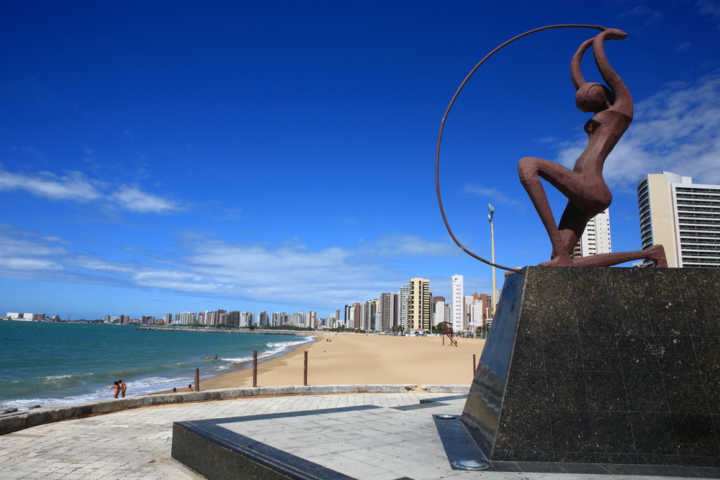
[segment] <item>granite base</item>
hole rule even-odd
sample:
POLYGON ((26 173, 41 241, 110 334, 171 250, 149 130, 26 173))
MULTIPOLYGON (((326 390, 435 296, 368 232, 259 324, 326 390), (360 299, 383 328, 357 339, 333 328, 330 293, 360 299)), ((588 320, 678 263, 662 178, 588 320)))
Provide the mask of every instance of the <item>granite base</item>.
POLYGON ((684 465, 720 467, 720 269, 554 268, 530 267, 507 278, 489 339, 482 354, 461 419, 489 462, 544 462, 625 464, 684 465))

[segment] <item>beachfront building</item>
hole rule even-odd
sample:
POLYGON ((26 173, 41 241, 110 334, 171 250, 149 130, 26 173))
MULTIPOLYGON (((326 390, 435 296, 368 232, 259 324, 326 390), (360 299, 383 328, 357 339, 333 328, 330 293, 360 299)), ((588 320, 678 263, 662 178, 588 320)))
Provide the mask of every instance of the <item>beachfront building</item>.
POLYGON ((395 313, 394 298, 394 293, 381 293, 381 331, 387 331, 391 330, 396 321, 394 317, 395 313))
POLYGON ((474 294, 469 296, 464 296, 464 300, 463 305, 464 311, 463 326, 462 330, 470 330, 472 322, 472 307, 474 300, 474 294))
POLYGON ((482 302, 478 299, 474 299, 471 310, 471 324, 468 329, 472 332, 475 332, 477 328, 482 326, 483 324, 484 307, 482 302))
POLYGON ((464 313, 465 313, 463 300, 464 278, 462 275, 453 275, 451 278, 451 297, 452 305, 451 309, 452 313, 452 317, 451 322, 453 330, 458 332, 463 330, 464 313))
POLYGON ((406 333, 409 329, 408 325, 408 305, 411 287, 407 284, 402 286, 399 292, 398 297, 398 309, 399 319, 398 317, 399 325, 406 333))
POLYGON ((578 258, 607 253, 611 253, 611 242, 609 212, 607 208, 604 211, 599 213, 590 219, 587 223, 584 231, 574 249, 572 253, 572 258, 578 258))
POLYGON ((400 323, 399 316, 399 296, 396 292, 392 294, 393 300, 393 323, 391 328, 396 330, 398 326, 399 327, 400 323))
POLYGON ((254 323, 254 313, 252 312, 242 312, 241 311, 240 316, 239 326, 244 328, 252 326, 254 323))
MULTIPOLYGON (((192 325, 196 323, 195 313, 188 312, 175 313, 175 318, 173 324, 180 325, 192 325)), ((129 323, 129 318, 125 319, 126 315, 121 315, 120 318, 122 324, 129 323)))
POLYGON ((271 326, 275 327, 279 327, 287 325, 288 320, 288 316, 287 313, 283 312, 273 312, 271 320, 271 326))
POLYGON ((379 331, 379 326, 380 316, 378 315, 380 312, 380 303, 378 299, 372 299, 366 301, 364 307, 363 325, 363 329, 367 331, 379 331))
POLYGON ((205 311, 205 325, 213 327, 223 325, 223 322, 227 323, 227 318, 223 317, 221 318, 222 315, 228 313, 223 309, 219 309, 214 311, 205 311))
POLYGON ((660 174, 648 174, 637 186, 642 247, 647 248, 654 245, 663 244, 669 267, 720 267, 720 185, 694 184, 691 177, 686 177, 670 172, 664 172, 660 174))
POLYGON ((410 278, 410 293, 408 301, 408 319, 409 329, 413 331, 426 331, 431 329, 431 301, 430 284, 429 279, 419 278, 410 278))
POLYGON ((302 312, 296 312, 292 314, 291 315, 289 324, 293 326, 303 328, 305 327, 304 320, 304 313, 302 312))
POLYGON ((362 329, 362 306, 359 302, 355 302, 352 306, 352 313, 351 317, 352 321, 351 323, 352 327, 357 330, 362 329))
POLYGON ((444 300, 433 301, 433 317, 432 324, 434 328, 439 324, 447 321, 445 317, 446 305, 444 300))
POLYGON ((352 328, 353 323, 351 320, 352 310, 352 306, 351 304, 347 304, 344 306, 343 325, 346 328, 352 328))
POLYGON ((240 311, 236 310, 221 314, 218 321, 218 326, 229 328, 239 328, 240 324, 240 311))
POLYGON ((318 324, 317 313, 316 311, 309 311, 309 328, 318 328, 318 324))
POLYGON ((268 312, 263 310, 258 313, 258 324, 261 328, 269 326, 269 317, 268 312))

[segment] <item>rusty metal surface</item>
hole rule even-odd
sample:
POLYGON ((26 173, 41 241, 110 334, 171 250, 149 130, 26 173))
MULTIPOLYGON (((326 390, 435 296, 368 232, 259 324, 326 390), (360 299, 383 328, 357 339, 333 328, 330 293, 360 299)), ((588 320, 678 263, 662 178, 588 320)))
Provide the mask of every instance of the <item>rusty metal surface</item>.
POLYGON ((469 255, 484 263, 509 271, 520 270, 493 263, 467 249, 455 236, 449 224, 443 207, 439 182, 439 170, 440 150, 445 122, 458 96, 471 77, 487 59, 509 44, 528 35, 545 30, 561 28, 588 28, 602 30, 599 34, 583 42, 571 60, 571 78, 576 90, 576 105, 583 112, 593 113, 593 117, 585 124, 585 130, 588 135, 588 145, 571 170, 554 162, 534 157, 526 157, 520 160, 518 167, 520 181, 530 197, 548 234, 552 247, 551 260, 539 264, 543 266, 609 266, 639 259, 652 260, 658 268, 667 266, 664 250, 661 244, 639 251, 603 254, 575 259, 571 258, 572 250, 580 238, 588 221, 610 205, 612 196, 602 176, 602 170, 607 157, 632 122, 633 114, 633 102, 629 91, 618 74, 613 69, 605 56, 604 45, 605 40, 622 40, 628 36, 621 30, 594 25, 574 24, 544 26, 530 30, 505 41, 480 60, 464 79, 453 96, 443 116, 438 137, 435 171, 437 199, 445 226, 454 242, 469 255), (540 179, 546 180, 568 198, 568 203, 559 223, 556 223, 540 179), (584 80, 580 71, 580 62, 584 54, 592 47, 597 67, 608 86, 584 80))

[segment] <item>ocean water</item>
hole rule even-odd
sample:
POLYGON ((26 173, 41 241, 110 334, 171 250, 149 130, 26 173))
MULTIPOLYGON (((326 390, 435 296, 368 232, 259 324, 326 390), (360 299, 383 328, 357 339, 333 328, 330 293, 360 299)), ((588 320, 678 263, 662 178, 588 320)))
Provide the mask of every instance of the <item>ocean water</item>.
POLYGON ((302 337, 287 335, 234 334, 195 332, 146 331, 131 326, 43 323, 0 321, 0 408, 60 405, 112 398, 111 387, 114 381, 121 379, 128 385, 127 396, 133 396, 167 389, 186 387, 194 381, 195 367, 200 368, 200 379, 247 367, 254 349, 262 359, 283 353, 301 344, 312 341, 312 337, 302 337))

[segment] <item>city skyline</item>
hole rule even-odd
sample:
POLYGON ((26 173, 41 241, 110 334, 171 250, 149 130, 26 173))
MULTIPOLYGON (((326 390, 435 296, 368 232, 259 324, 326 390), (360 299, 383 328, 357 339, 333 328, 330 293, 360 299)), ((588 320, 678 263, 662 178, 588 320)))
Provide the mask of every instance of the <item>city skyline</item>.
MULTIPOLYGON (((634 121, 606 162, 605 177, 614 195, 610 216, 613 251, 637 250, 641 245, 636 186, 647 174, 671 171, 702 184, 720 184, 717 108, 720 104, 720 67, 714 47, 720 22, 720 5, 709 1, 667 5, 631 5, 613 1, 596 10, 570 3, 492 6, 456 2, 440 6, 410 4, 380 5, 191 6, 157 3, 145 6, 83 5, 7 6, 0 30, 9 65, 0 92, 8 121, 0 136, 0 311, 45 311, 73 317, 101 318, 108 310, 133 315, 205 310, 208 306, 291 312, 313 308, 325 317, 344 305, 388 292, 417 275, 430 280, 434 294, 452 302, 448 277, 462 271, 466 291, 490 292, 490 269, 458 251, 442 226, 433 191, 432 157, 442 113, 461 79, 484 54, 513 35, 539 25, 557 23, 556 10, 580 21, 622 28, 629 38, 606 45, 608 58, 631 91, 636 107, 634 121)), ((448 121, 443 148, 441 185, 450 222, 461 240, 473 250, 488 257, 491 245, 484 207, 493 202, 496 261, 509 266, 535 265, 550 258, 548 238, 517 178, 517 161, 527 155, 571 165, 585 146, 584 124, 589 117, 576 109, 568 71, 571 55, 593 30, 562 30, 537 34, 494 57, 468 84, 448 121)), ((547 189, 556 218, 564 206, 564 197, 547 189)), ((587 79, 600 80, 591 58, 582 66, 587 79)))

